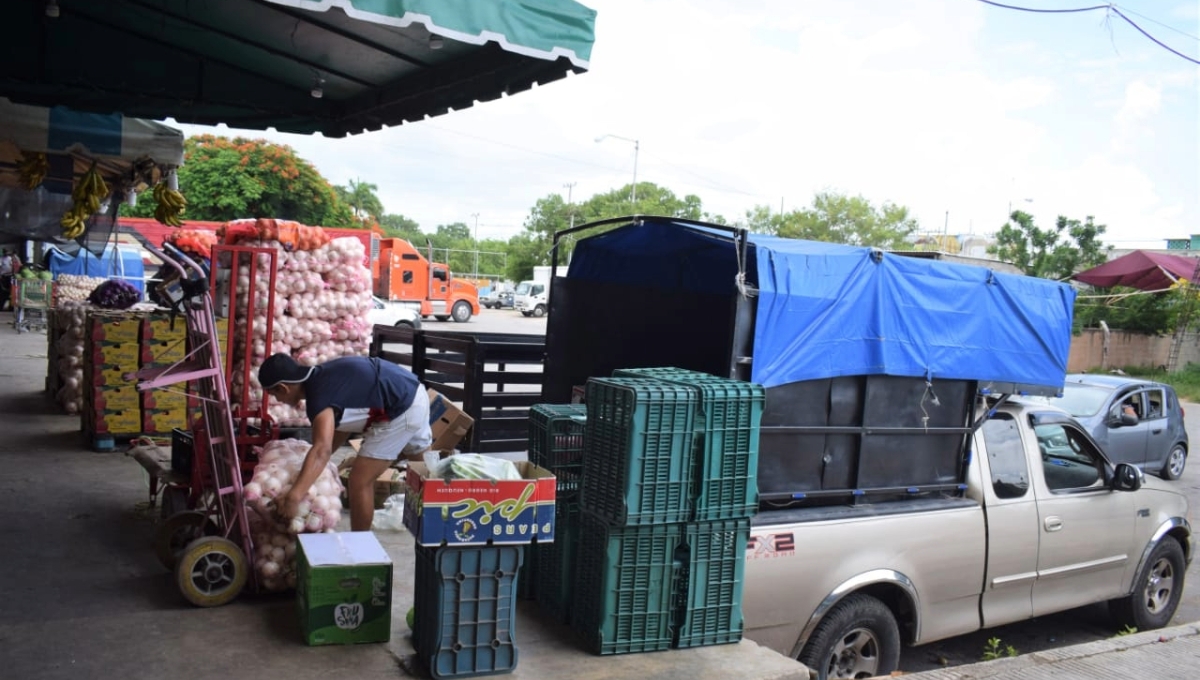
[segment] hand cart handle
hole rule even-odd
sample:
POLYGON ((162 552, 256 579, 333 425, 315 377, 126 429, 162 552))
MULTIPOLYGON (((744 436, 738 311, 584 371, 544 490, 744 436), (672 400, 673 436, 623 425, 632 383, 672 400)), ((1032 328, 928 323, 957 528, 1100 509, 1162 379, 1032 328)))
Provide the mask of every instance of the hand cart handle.
POLYGON ((191 268, 202 278, 206 279, 207 275, 203 268, 183 252, 177 248, 171 247, 172 254, 168 256, 162 251, 150 244, 146 244, 147 249, 177 270, 183 279, 189 278, 188 274, 183 265, 191 268))

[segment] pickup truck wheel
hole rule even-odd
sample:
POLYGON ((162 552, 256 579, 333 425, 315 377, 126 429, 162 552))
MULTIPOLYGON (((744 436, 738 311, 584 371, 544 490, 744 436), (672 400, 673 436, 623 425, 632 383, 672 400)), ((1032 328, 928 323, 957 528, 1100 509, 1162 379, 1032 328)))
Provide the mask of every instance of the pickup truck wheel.
POLYGON ((898 668, 900 649, 900 635, 896 619, 888 607, 875 597, 856 593, 848 597, 834 607, 819 624, 799 657, 799 661, 817 672, 818 680, 869 678, 887 675, 898 668))
POLYGON ((457 301, 452 308, 452 316, 455 322, 464 323, 470 320, 472 313, 470 304, 464 301, 457 301))
POLYGON ((1153 550, 1134 582, 1134 592, 1125 598, 1109 601, 1110 613, 1118 626, 1133 627, 1140 631, 1158 629, 1168 624, 1174 615, 1182 594, 1185 566, 1184 553, 1178 542, 1172 538, 1166 536, 1153 550))
POLYGON ((1186 465, 1187 452, 1183 445, 1177 443, 1171 450, 1167 457, 1161 472, 1161 478, 1168 480, 1176 480, 1180 478, 1186 465))

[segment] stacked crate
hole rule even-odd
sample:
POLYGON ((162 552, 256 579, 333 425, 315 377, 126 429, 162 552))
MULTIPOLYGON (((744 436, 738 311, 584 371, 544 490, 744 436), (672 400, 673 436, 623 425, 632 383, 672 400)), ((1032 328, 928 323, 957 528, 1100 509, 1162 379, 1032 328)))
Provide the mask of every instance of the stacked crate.
POLYGON ((587 412, 583 405, 557 405, 539 404, 530 409, 528 447, 530 462, 551 471, 557 479, 554 542, 549 544, 535 544, 530 551, 531 558, 522 572, 521 597, 535 600, 559 622, 569 624, 573 574, 581 531, 580 494, 584 448, 584 434, 587 412))
MULTIPOLYGON (((154 315, 143 320, 141 338, 142 368, 164 368, 184 359, 187 353, 186 342, 186 320, 181 316, 173 318, 167 315, 154 315)), ((163 388, 142 392, 142 433, 169 437, 175 428, 184 429, 188 428, 188 398, 184 385, 174 385, 163 388)))
POLYGON ((590 379, 586 389, 587 418, 582 487, 582 525, 571 620, 592 652, 603 654, 636 652, 737 642, 742 636, 741 602, 750 518, 757 510, 756 475, 759 427, 765 399, 761 386, 678 369, 640 369, 617 372, 612 379, 590 379))
POLYGON ((428 547, 416 545, 413 644, 417 654, 435 679, 477 676, 511 672, 517 665, 517 648, 514 641, 516 579, 522 563, 523 546, 511 545, 472 547, 428 547))
POLYGON ((141 358, 141 315, 95 311, 88 314, 85 329, 85 336, 82 426, 85 434, 97 448, 105 448, 104 442, 139 435, 142 429, 141 398, 133 381, 127 381, 124 376, 139 370, 141 358))

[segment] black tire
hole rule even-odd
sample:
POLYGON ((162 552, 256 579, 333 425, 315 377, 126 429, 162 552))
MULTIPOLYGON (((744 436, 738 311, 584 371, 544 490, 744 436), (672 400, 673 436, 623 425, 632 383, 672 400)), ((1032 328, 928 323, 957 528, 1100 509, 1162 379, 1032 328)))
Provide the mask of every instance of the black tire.
POLYGON ((522 311, 521 314, 525 317, 529 317, 531 316, 531 312, 526 311, 522 311))
POLYGON ((402 321, 397 321, 394 325, 394 327, 401 328, 405 328, 414 329, 415 327, 413 323, 405 320, 400 320, 402 321))
POLYGON ((1183 550, 1175 539, 1166 536, 1153 550, 1134 581, 1133 591, 1129 596, 1108 602, 1110 614, 1118 627, 1133 627, 1140 631, 1153 630, 1166 626, 1174 616, 1183 592, 1186 567, 1183 550))
POLYGON ((1176 480, 1180 478, 1186 466, 1187 458, 1187 449, 1180 443, 1176 443, 1171 450, 1164 462, 1160 475, 1164 480, 1176 480))
POLYGON ((452 310, 452 317, 456 323, 464 323, 469 321, 472 315, 471 305, 464 301, 460 300, 453 305, 452 310))
POLYGON ((544 305, 537 305, 532 312, 533 316, 539 318, 543 317, 546 313, 546 309, 544 305))
POLYGON ((817 673, 818 680, 829 680, 835 678, 869 678, 888 675, 898 668, 901 641, 898 624, 890 609, 875 597, 863 594, 853 594, 839 603, 825 616, 808 641, 799 657, 799 661, 817 673))
POLYGON ((434 315, 434 317, 437 321, 441 322, 445 322, 449 320, 451 316, 445 315, 434 315))

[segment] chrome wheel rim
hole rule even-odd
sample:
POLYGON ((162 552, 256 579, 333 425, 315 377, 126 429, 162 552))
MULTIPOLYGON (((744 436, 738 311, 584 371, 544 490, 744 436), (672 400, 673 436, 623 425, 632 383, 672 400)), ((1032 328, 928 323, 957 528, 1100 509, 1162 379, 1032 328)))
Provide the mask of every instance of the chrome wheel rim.
POLYGON ((865 628, 855 628, 842 637, 832 649, 828 664, 827 678, 850 679, 870 678, 877 675, 879 667, 879 643, 873 632, 865 628))
POLYGON ((1175 447, 1169 455, 1167 464, 1171 475, 1177 478, 1182 474, 1185 463, 1185 455, 1184 450, 1180 447, 1175 447))
POLYGON ((1168 609, 1174 590, 1174 569, 1169 559, 1161 558, 1155 562, 1148 575, 1145 588, 1145 600, 1147 610, 1154 615, 1168 609))

